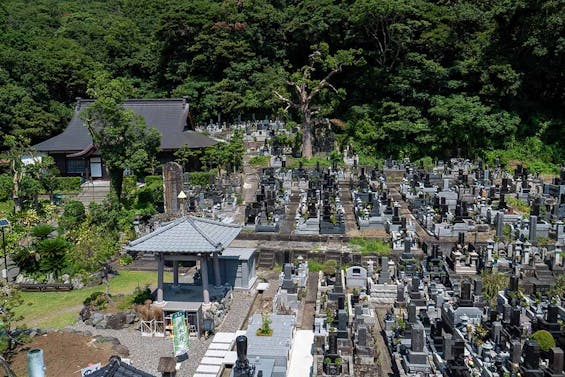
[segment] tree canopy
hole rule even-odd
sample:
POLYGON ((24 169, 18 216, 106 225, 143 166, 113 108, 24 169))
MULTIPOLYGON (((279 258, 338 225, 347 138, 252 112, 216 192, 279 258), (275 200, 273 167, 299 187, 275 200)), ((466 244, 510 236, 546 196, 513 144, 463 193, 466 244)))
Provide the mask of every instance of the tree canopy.
MULTIPOLYGON (((279 100, 274 91, 298 104, 287 83, 304 77, 304 67, 310 66, 312 50, 308 46, 323 46, 327 57, 338 57, 345 51, 356 51, 356 58, 365 65, 348 64, 323 87, 327 93, 318 93, 312 106, 324 109, 318 116, 340 119, 346 125, 339 139, 361 153, 374 157, 429 156, 443 158, 459 152, 469 157, 483 155, 518 146, 526 139, 546 146, 543 159, 562 161, 565 153, 564 114, 564 8, 561 1, 543 0, 442 1, 412 0, 311 0, 297 1, 233 0, 157 1, 125 0, 91 1, 5 0, 0 11, 0 141, 7 134, 29 138, 33 144, 61 131, 70 119, 74 98, 88 96, 89 81, 102 74, 136 88, 136 97, 158 98, 188 96, 194 120, 202 123, 221 114, 223 120, 281 115, 302 124, 304 116, 299 107, 283 112, 288 103, 279 100), (329 96, 336 87, 339 95, 329 96)), ((311 84, 320 83, 333 68, 321 65, 310 73, 311 84)))

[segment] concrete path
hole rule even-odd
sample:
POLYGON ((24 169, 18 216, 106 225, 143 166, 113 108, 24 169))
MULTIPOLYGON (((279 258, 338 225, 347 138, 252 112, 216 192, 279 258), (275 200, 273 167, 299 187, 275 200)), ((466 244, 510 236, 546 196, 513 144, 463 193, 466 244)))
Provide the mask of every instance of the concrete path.
POLYGON ((297 330, 293 339, 292 350, 290 358, 290 363, 287 375, 290 376, 302 376, 304 377, 311 376, 311 371, 313 363, 312 348, 314 340, 314 335, 312 330, 297 330))

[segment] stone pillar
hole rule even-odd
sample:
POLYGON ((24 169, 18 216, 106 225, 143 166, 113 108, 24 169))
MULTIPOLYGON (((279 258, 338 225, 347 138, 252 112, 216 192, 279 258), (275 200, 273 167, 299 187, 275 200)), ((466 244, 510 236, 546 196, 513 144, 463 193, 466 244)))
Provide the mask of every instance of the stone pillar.
POLYGON ((210 297, 209 293, 208 276, 207 255, 205 254, 200 257, 200 265, 202 281, 203 293, 203 300, 205 305, 211 304, 210 303, 210 297))
POLYGON ((214 271, 215 285, 217 286, 221 286, 222 284, 220 272, 219 260, 218 253, 216 252, 214 253, 213 254, 213 263, 214 271))
POLYGON ((179 264, 177 260, 174 260, 173 263, 173 285, 176 286, 178 285, 178 280, 179 270, 178 268, 179 264))
POLYGON ((529 227, 529 241, 534 245, 538 244, 537 243, 537 216, 530 216, 529 227))
POLYGON ((158 273, 157 294, 157 302, 161 303, 161 302, 165 301, 163 299, 163 295, 164 265, 164 257, 162 253, 158 253, 158 273))
POLYGON ((164 201, 164 209, 166 214, 173 214, 178 212, 180 208, 179 204, 178 195, 182 190, 183 186, 183 173, 182 166, 175 162, 169 162, 164 165, 163 170, 164 201))

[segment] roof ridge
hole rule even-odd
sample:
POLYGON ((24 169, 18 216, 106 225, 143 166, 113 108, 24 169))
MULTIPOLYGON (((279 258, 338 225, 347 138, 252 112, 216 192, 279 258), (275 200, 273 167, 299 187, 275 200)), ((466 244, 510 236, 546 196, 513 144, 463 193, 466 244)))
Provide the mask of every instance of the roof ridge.
POLYGON ((210 238, 196 223, 196 221, 201 220, 201 218, 189 216, 186 217, 187 220, 202 237, 211 245, 215 248, 218 249, 221 245, 221 241, 216 244, 210 238))
POLYGON ((199 221, 204 222, 211 224, 224 226, 236 228, 241 228, 241 226, 237 224, 227 223, 220 222, 215 220, 205 218, 196 216, 187 216, 199 221))
POLYGON ((175 220, 170 223, 160 227, 152 232, 135 240, 129 242, 127 246, 134 246, 141 242, 145 241, 152 238, 177 225, 184 221, 186 219, 181 217, 181 218, 175 220))

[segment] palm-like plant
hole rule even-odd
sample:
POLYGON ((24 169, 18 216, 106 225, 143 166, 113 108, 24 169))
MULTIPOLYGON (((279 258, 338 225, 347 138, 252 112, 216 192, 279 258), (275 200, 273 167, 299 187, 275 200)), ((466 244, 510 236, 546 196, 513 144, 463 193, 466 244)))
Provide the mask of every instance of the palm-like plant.
POLYGON ((482 283, 482 293, 485 298, 489 303, 493 307, 496 303, 496 299, 498 292, 508 286, 509 282, 509 278, 508 275, 499 272, 495 273, 484 271, 481 275, 482 283))

